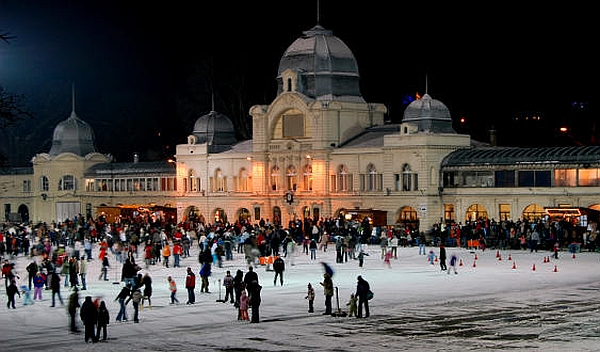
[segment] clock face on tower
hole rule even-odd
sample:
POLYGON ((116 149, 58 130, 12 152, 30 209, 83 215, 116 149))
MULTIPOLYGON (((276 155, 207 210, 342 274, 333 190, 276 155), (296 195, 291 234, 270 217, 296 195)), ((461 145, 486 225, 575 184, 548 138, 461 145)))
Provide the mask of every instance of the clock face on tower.
POLYGON ((288 204, 292 204, 293 202, 293 194, 291 192, 287 192, 286 195, 286 201, 288 204))

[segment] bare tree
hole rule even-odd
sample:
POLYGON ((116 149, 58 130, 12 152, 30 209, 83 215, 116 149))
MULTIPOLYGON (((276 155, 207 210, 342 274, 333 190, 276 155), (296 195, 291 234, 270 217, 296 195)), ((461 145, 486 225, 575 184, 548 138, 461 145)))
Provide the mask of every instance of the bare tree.
MULTIPOLYGON (((23 95, 17 95, 5 91, 0 82, 0 129, 5 129, 11 125, 22 119, 34 117, 33 114, 24 107, 24 102, 25 100, 23 95)), ((0 40, 10 45, 10 40, 16 38, 7 32, 0 32, 0 40)), ((4 155, 0 155, 0 164, 4 163, 6 159, 4 155)))

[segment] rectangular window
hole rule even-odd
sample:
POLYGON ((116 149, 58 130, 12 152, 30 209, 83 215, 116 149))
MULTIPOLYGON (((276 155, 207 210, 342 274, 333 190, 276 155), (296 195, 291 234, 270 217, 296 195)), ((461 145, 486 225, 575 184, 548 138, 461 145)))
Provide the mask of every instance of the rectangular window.
POLYGON ((577 184, 577 169, 558 169, 554 171, 555 183, 555 187, 575 187, 577 184))
POLYGON ((551 173, 548 169, 547 171, 536 171, 535 174, 535 183, 536 187, 551 187, 551 173))
POLYGON ((300 114, 295 114, 291 115, 283 115, 283 137, 304 137, 304 116, 300 114))
POLYGON ((534 171, 519 171, 518 174, 518 187, 533 187, 535 186, 535 182, 534 171))
POLYGON ((454 208, 454 204, 444 204, 444 221, 447 222, 453 222, 455 219, 454 208))
POLYGON ((499 215, 501 220, 503 221, 507 221, 511 219, 510 204, 499 204, 499 215))
POLYGON ((495 171, 495 181, 496 187, 515 187, 515 171, 509 170, 498 170, 500 171, 495 171))
POLYGON ((23 180, 23 192, 31 192, 31 181, 29 180, 23 180))
POLYGON ((254 210, 255 218, 254 216, 255 221, 259 221, 261 217, 261 208, 259 207, 255 207, 254 210))
POLYGON ((598 169, 579 169, 578 184, 583 187, 592 186, 598 186, 598 169))

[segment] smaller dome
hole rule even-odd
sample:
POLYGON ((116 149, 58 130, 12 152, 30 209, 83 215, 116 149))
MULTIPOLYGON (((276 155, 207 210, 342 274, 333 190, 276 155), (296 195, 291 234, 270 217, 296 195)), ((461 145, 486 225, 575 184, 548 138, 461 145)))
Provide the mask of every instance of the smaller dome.
POLYGON ((69 118, 59 123, 54 129, 52 145, 49 155, 52 156, 56 156, 66 152, 70 152, 82 157, 94 152, 96 152, 94 134, 93 130, 89 124, 79 118, 73 110, 69 118))
POLYGON ((419 132, 448 133, 456 133, 452 126, 452 121, 449 109, 441 101, 434 99, 428 94, 424 94, 422 98, 416 100, 409 104, 404 113, 402 122, 417 125, 419 132))
POLYGON ((202 116, 196 120, 192 134, 196 136, 198 144, 208 143, 210 152, 216 152, 228 149, 234 144, 237 143, 234 126, 230 119, 227 116, 212 110, 210 113, 202 116))

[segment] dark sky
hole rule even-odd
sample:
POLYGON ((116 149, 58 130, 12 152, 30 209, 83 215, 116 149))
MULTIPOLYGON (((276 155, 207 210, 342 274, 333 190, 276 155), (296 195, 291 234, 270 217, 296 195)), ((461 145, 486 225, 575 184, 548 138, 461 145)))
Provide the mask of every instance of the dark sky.
MULTIPOLYGON (((361 76, 361 92, 368 102, 386 104, 392 121, 401 121, 406 96, 425 91, 448 106, 455 121, 466 117, 470 133, 481 136, 490 126, 511 131, 515 117, 538 115, 550 123, 576 123, 586 131, 595 130, 588 118, 583 123, 580 112, 573 112, 571 102, 584 102, 587 116, 598 111, 598 94, 595 88, 598 77, 594 9, 578 3, 577 8, 560 7, 524 8, 503 2, 474 6, 450 4, 441 6, 425 2, 399 3, 380 1, 357 4, 344 1, 321 1, 318 12, 317 1, 241 2, 228 1, 159 3, 104 0, 0 0, 0 32, 14 36, 9 45, 0 41, 0 86, 12 93, 23 94, 36 117, 33 121, 3 132, 13 137, 9 144, 18 159, 28 161, 36 153, 49 151, 53 126, 69 116, 71 109, 71 86, 75 86, 77 115, 94 127, 98 149, 124 160, 133 152, 157 145, 183 143, 191 130, 190 121, 178 121, 175 102, 190 83, 192 67, 212 67, 207 82, 216 86, 209 94, 205 88, 195 113, 198 117, 209 112, 214 101, 216 110, 227 113, 226 102, 242 98, 245 115, 253 104, 268 104, 275 98, 277 66, 285 49, 306 30, 319 22, 348 45, 357 59, 361 76), (240 98, 231 97, 237 90, 240 98)), ((174 153, 163 149, 162 154, 174 153)))

